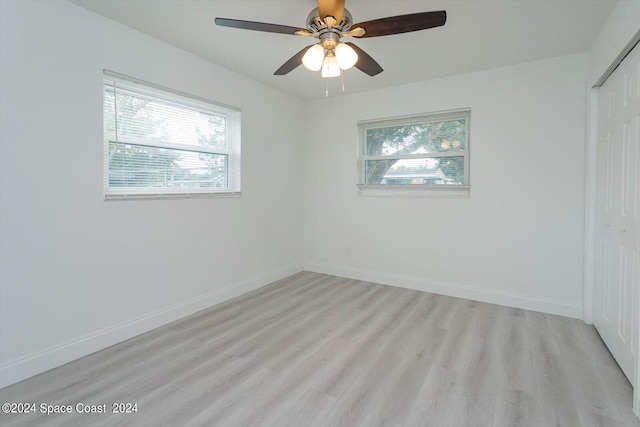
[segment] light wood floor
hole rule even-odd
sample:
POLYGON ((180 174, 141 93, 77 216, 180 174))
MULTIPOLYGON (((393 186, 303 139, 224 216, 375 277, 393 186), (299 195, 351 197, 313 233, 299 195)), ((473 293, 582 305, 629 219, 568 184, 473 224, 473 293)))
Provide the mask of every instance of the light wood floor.
POLYGON ((564 426, 640 426, 631 409, 632 389, 593 328, 577 320, 313 273, 304 272, 1 390, 0 402, 29 402, 55 404, 106 404, 109 412, 113 402, 135 402, 139 406, 136 414, 58 415, 0 415, 1 426, 299 426, 452 426, 564 426))

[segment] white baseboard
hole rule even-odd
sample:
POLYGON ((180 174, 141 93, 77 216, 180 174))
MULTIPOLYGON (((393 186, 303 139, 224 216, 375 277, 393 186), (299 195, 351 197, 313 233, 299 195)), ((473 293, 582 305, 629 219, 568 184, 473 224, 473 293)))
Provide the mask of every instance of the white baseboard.
POLYGON ((308 262, 304 264, 298 263, 265 273, 166 308, 61 344, 23 358, 0 365, 0 387, 4 387, 92 353, 217 304, 264 286, 298 272, 304 270, 429 292, 547 313, 582 319, 584 309, 581 305, 526 295, 433 281, 411 276, 406 276, 314 262, 308 262))
POLYGON ((250 278, 244 281, 227 286, 195 298, 179 303, 120 324, 109 327, 30 355, 23 358, 0 365, 0 387, 4 387, 59 366, 107 347, 212 306, 259 288, 303 270, 303 263, 297 263, 250 278))
POLYGON ((305 262, 305 270, 388 285, 451 296, 484 302, 574 318, 583 319, 583 306, 578 304, 527 295, 495 290, 472 287, 457 284, 438 282, 417 277, 378 272, 343 266, 312 262, 305 262))
MULTIPOLYGON (((635 415, 640 419, 640 352, 636 354, 636 379, 634 388, 633 401, 633 410, 635 415)), ((639 352, 640 350, 640 341, 638 344, 639 352)))

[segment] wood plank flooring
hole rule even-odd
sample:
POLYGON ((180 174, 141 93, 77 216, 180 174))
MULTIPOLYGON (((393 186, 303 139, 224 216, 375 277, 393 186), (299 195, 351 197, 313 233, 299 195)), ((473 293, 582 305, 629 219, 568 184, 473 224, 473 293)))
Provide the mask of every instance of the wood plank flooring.
POLYGON ((0 414, 0 425, 5 426, 383 426, 505 426, 608 426, 640 426, 631 409, 632 388, 592 327, 572 319, 314 273, 303 272, 1 390, 0 401, 74 406, 74 414, 0 414), (75 414, 75 404, 107 405, 107 414, 75 414), (111 414, 112 402, 138 403, 136 414, 111 414))

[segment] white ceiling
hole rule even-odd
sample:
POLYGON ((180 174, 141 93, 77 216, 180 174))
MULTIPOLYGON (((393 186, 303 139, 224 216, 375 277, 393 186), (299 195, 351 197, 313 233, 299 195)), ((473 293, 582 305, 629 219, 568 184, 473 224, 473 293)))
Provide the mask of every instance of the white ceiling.
MULTIPOLYGON (((345 72, 346 93, 364 91, 568 54, 588 51, 616 2, 611 0, 347 0, 346 4, 356 23, 389 16, 433 10, 447 10, 448 18, 444 27, 406 34, 358 40, 349 38, 380 63, 385 72, 371 78, 355 68, 345 72)), ((283 63, 304 47, 314 42, 311 38, 242 30, 215 26, 214 17, 221 17, 266 22, 305 28, 306 15, 317 5, 314 0, 78 0, 70 1, 270 86, 304 99, 324 98, 326 80, 301 66, 285 76, 274 76, 273 72, 283 63)), ((339 78, 330 79, 330 95, 339 95, 341 91, 339 78)))

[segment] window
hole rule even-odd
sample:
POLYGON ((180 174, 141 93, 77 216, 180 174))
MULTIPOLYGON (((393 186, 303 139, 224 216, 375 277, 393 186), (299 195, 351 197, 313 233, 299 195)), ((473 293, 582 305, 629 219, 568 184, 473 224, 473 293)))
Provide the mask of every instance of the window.
POLYGON ((181 94, 150 84, 116 74, 105 70, 104 77, 104 184, 105 198, 232 195, 240 195, 240 111, 214 104, 209 101, 181 94))
POLYGON ((358 122, 360 137, 358 164, 359 174, 358 190, 360 195, 392 195, 469 196, 469 133, 470 109, 465 109, 394 119, 358 122))

